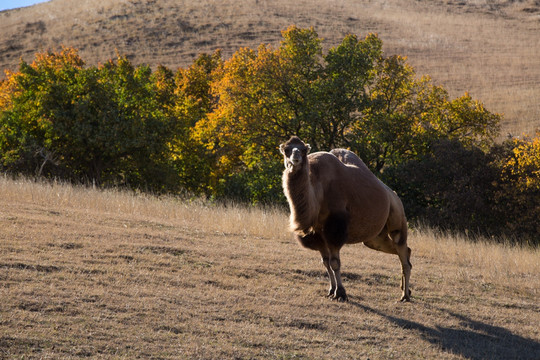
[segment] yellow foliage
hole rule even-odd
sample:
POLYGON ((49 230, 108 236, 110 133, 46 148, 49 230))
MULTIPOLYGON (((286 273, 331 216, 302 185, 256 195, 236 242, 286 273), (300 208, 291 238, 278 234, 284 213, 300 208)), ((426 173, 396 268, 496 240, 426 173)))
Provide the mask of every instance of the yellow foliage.
POLYGON ((36 69, 40 67, 48 67, 57 70, 61 70, 67 65, 74 68, 82 69, 84 65, 84 61, 79 57, 77 49, 70 47, 63 47, 59 53, 49 52, 37 53, 34 62, 30 65, 36 69))
POLYGON ((11 106, 11 99, 18 94, 16 76, 18 74, 7 70, 5 71, 6 79, 0 82, 0 111, 8 110, 11 106))
MULTIPOLYGON (((80 58, 76 49, 69 47, 63 47, 60 52, 47 52, 37 53, 30 67, 36 70, 43 69, 49 69, 58 73, 67 68, 82 69, 84 65, 84 61, 80 58)), ((18 89, 19 77, 24 76, 21 71, 15 72, 5 70, 6 79, 0 82, 0 111, 9 109, 11 105, 11 99, 16 98, 22 91, 18 89)))
POLYGON ((523 190, 528 189, 533 189, 540 190, 540 131, 536 131, 536 136, 532 139, 528 138, 522 139, 515 139, 514 142, 516 146, 513 150, 513 156, 506 165, 506 170, 518 179, 517 184, 519 188, 523 190))

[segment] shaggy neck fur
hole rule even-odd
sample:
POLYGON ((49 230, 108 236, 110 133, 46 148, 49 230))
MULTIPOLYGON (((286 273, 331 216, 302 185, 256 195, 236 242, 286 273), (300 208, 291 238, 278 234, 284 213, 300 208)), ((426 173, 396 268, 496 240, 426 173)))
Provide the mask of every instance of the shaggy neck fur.
POLYGON ((313 231, 312 227, 314 226, 319 209, 316 205, 316 200, 310 179, 309 172, 309 165, 306 157, 299 169, 289 168, 285 169, 283 176, 283 185, 290 208, 290 227, 292 231, 300 235, 304 235, 313 231))

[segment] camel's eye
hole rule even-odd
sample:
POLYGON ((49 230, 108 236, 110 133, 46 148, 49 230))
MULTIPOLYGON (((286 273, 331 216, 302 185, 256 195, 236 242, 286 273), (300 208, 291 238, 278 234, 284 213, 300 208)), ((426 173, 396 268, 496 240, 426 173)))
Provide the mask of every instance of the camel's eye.
POLYGON ((285 155, 288 157, 290 157, 292 153, 292 148, 285 148, 285 155))

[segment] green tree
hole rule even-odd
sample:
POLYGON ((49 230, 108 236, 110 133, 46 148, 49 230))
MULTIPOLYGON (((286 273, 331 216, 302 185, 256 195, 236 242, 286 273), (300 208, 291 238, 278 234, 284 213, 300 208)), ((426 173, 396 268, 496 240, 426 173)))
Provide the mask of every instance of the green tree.
POLYGON ((467 232, 471 234, 486 234, 495 235, 500 234, 497 216, 493 213, 494 197, 494 186, 500 174, 499 168, 491 161, 491 156, 477 147, 468 148, 456 140, 443 139, 433 144, 431 152, 415 159, 410 160, 388 168, 382 175, 385 182, 400 195, 406 210, 408 220, 413 223, 420 222, 440 229, 467 232))
POLYGON ((443 87, 433 85, 429 77, 416 78, 415 70, 406 63, 406 59, 400 56, 383 57, 374 69, 375 75, 370 87, 370 103, 362 109, 361 114, 352 125, 348 143, 349 147, 359 153, 371 169, 378 173, 388 166, 393 166, 429 154, 432 150, 432 145, 443 139, 456 140, 467 146, 478 146, 487 150, 499 132, 500 115, 491 113, 479 102, 474 100, 467 94, 451 101, 447 92, 443 87))
POLYGON ((72 111, 72 100, 73 94, 70 90, 75 83, 77 74, 82 68, 84 63, 75 50, 65 47, 60 53, 47 53, 37 54, 35 61, 30 65, 22 61, 18 72, 8 74, 7 80, 3 83, 0 125, 0 153, 4 169, 11 169, 18 172, 39 174, 44 171, 45 166, 57 165, 62 159, 55 146, 58 137, 54 128, 54 118, 59 116, 63 117, 72 111))
MULTIPOLYGON (((102 137, 97 139, 105 147, 99 152, 106 155, 107 159, 105 166, 107 178, 138 187, 148 187, 156 191, 162 191, 174 189, 177 178, 171 163, 168 145, 174 137, 173 131, 175 120, 170 111, 170 103, 159 101, 165 98, 172 98, 172 94, 167 94, 167 87, 157 86, 158 82, 148 66, 143 65, 135 67, 124 57, 119 56, 116 62, 110 61, 99 69, 100 81, 113 103, 112 112, 107 112, 102 116, 103 122, 99 124, 97 132, 102 137)), ((158 73, 159 76, 167 76, 167 74, 158 73)))
POLYGON ((166 145, 173 133, 171 129, 172 118, 161 101, 163 93, 157 86, 149 68, 145 66, 134 68, 126 58, 119 57, 116 63, 111 61, 99 68, 93 67, 86 68, 74 49, 65 48, 60 52, 39 54, 31 65, 22 62, 19 71, 9 77, 3 104, 0 128, 0 148, 5 169, 19 172, 60 177, 76 181, 93 181, 99 184, 121 184, 161 191, 175 183, 166 145))
POLYGON ((319 142, 318 147, 325 149, 351 145, 350 132, 354 124, 360 121, 363 111, 370 105, 370 95, 369 88, 375 75, 374 68, 381 58, 382 54, 382 42, 375 34, 370 34, 363 40, 358 40, 356 35, 347 35, 340 45, 330 49, 328 53, 324 58, 324 70, 318 82, 318 98, 316 102, 319 106, 318 126, 314 130, 314 137, 319 142))

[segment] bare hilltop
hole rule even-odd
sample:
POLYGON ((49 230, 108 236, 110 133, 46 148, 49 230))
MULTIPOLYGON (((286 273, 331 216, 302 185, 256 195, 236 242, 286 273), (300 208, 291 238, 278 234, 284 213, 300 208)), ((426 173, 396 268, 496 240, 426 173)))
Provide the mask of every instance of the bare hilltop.
POLYGON ((501 135, 531 133, 540 127, 540 53, 540 2, 535 0, 361 0, 352 2, 340 0, 305 0, 289 1, 245 0, 200 1, 172 0, 120 0, 88 1, 54 0, 30 7, 0 12, 0 69, 15 71, 21 59, 30 62, 38 51, 57 50, 63 45, 78 48, 81 56, 88 64, 96 65, 116 56, 117 52, 126 56, 136 64, 145 63, 154 67, 161 64, 173 69, 189 66, 197 54, 222 49, 225 59, 242 47, 254 48, 263 43, 278 46, 282 30, 293 24, 302 27, 313 27, 325 41, 326 48, 337 45, 348 32, 363 36, 371 32, 378 33, 384 43, 385 53, 406 55, 419 75, 427 74, 450 91, 451 96, 458 96, 467 91, 475 98, 483 101, 491 111, 505 114, 501 135))

